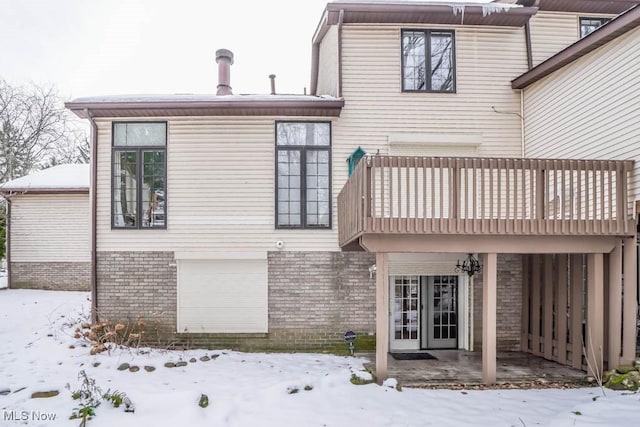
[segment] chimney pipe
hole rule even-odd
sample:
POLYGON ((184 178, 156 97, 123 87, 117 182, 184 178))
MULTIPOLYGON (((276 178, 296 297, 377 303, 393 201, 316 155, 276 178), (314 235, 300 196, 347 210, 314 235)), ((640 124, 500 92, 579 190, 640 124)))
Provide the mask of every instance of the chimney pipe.
POLYGON ((218 65, 218 80, 217 91, 216 95, 232 95, 230 83, 230 67, 233 63, 233 54, 230 50, 224 49, 218 49, 215 54, 216 61, 218 65))
POLYGON ((276 76, 275 74, 271 74, 269 75, 271 86, 271 95, 275 95, 276 94, 275 81, 276 76))

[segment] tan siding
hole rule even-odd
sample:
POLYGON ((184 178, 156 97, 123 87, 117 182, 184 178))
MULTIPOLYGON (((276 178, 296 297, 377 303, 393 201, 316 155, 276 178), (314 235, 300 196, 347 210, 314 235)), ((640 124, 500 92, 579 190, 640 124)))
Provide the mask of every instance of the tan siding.
POLYGON ((338 92, 338 35, 337 26, 335 25, 330 27, 327 33, 321 42, 319 56, 319 63, 317 87, 317 95, 326 95, 337 96, 338 92))
POLYGON ((561 12, 551 12, 541 11, 532 17, 530 21, 533 65, 535 66, 547 59, 578 40, 580 36, 579 17, 612 17, 612 15, 595 14, 581 14, 561 12))
MULTIPOLYGON (((325 251, 338 249, 335 198, 345 179, 334 179, 333 230, 275 230, 275 182, 275 117, 230 117, 220 118, 210 117, 196 118, 183 117, 169 120, 168 139, 167 230, 111 230, 110 217, 111 126, 109 121, 99 121, 98 212, 98 251, 123 250, 184 251, 203 250, 214 251, 252 250, 259 251, 276 250, 275 241, 285 241, 285 250, 310 250, 325 251)), ((324 118, 306 118, 310 120, 327 120, 324 118)), ((342 162, 334 157, 334 164, 342 162)), ((294 120, 304 118, 288 118, 294 120)))
POLYGON ((89 247, 90 233, 89 194, 54 194, 50 195, 34 194, 13 197, 11 211, 11 262, 90 262, 90 251, 89 247))
MULTIPOLYGON (((638 114, 638 100, 640 96, 640 75, 637 70, 640 59, 640 29, 636 29, 536 83, 525 90, 526 142, 526 155, 533 157, 588 158, 607 159, 631 159, 640 160, 638 145, 640 138, 640 122, 638 114)), ((640 188, 632 183, 631 189, 636 199, 640 199, 640 188)), ((640 175, 640 164, 636 164, 634 175, 636 183, 640 175)))
MULTIPOLYGON (((334 131, 334 158, 345 159, 358 145, 370 153, 389 153, 389 136, 404 133, 434 135, 458 134, 462 136, 479 134, 478 154, 482 156, 521 156, 520 94, 510 88, 510 81, 526 70, 526 56, 524 48, 524 31, 520 28, 479 28, 473 27, 455 28, 456 36, 457 94, 419 93, 401 93, 401 77, 400 26, 344 25, 343 30, 343 93, 347 102, 334 131), (492 105, 501 112, 510 114, 498 114, 491 109, 492 105)), ((346 164, 339 160, 334 163, 334 175, 341 175, 346 164)))

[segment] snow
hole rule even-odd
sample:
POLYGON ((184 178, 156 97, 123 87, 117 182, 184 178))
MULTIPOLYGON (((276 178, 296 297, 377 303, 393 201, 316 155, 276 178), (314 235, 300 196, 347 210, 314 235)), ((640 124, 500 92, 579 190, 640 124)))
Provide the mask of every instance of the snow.
POLYGON ((72 338, 75 323, 88 316, 88 293, 26 290, 7 290, 0 292, 0 391, 9 388, 12 392, 0 397, 3 425, 54 426, 78 426, 80 421, 67 419, 78 403, 71 399, 71 391, 79 388, 78 372, 83 369, 105 391, 124 391, 135 405, 135 413, 128 413, 104 403, 96 409, 96 416, 88 423, 88 427, 135 426, 326 426, 560 426, 637 426, 640 418, 640 394, 608 391, 605 398, 599 389, 498 390, 478 391, 405 389, 398 391, 392 378, 383 385, 354 385, 349 381, 352 374, 365 378, 363 359, 316 354, 272 354, 198 350, 176 351, 141 349, 123 349, 91 356, 82 341, 72 338), (179 368, 164 368, 164 362, 198 358, 206 354, 220 356, 208 362, 198 361, 179 368), (58 390, 59 396, 43 399, 30 399, 32 392, 58 390), (123 362, 140 366, 140 372, 119 371, 115 369, 123 362), (55 421, 36 421, 35 414, 55 414, 55 421), (209 406, 201 409, 197 402, 203 393, 208 395, 209 406), (27 417, 24 421, 6 421, 10 414, 27 417), (146 364, 157 368, 152 373, 141 368, 146 364))
POLYGON ((249 94, 227 95, 199 94, 133 94, 131 95, 116 95, 83 97, 74 99, 71 103, 109 103, 132 102, 222 102, 237 101, 241 102, 262 101, 278 101, 282 102, 295 101, 317 101, 338 100, 338 98, 326 95, 319 96, 288 94, 249 94))
POLYGON ((89 188, 90 174, 90 168, 88 164, 63 164, 44 169, 13 180, 0 185, 0 190, 50 189, 67 189, 72 188, 76 189, 83 188, 89 188))

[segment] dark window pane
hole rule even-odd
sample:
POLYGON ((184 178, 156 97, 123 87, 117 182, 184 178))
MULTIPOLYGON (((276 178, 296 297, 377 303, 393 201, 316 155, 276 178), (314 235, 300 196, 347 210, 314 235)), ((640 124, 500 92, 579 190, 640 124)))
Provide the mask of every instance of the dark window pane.
POLYGON ((114 155, 113 197, 112 201, 113 219, 113 225, 116 227, 136 227, 137 187, 137 151, 117 151, 114 155))
POLYGON ((403 72, 404 90, 424 90, 426 85, 425 42, 425 32, 404 32, 402 40, 402 50, 404 65, 403 72))
POLYGON ((580 18, 580 33, 581 37, 584 37, 596 30, 601 26, 605 24, 611 20, 608 18, 580 18))
POLYGON ((164 151, 143 151, 143 171, 142 194, 142 205, 144 209, 144 216, 142 222, 142 227, 164 227, 165 223, 165 155, 164 151))
POLYGON ((453 91, 453 35, 449 33, 432 32, 430 37, 431 69, 431 90, 438 91, 453 91))

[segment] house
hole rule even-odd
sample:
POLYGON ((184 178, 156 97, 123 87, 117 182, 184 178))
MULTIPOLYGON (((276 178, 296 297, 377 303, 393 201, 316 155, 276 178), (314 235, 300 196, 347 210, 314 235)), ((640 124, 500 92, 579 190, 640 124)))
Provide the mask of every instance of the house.
POLYGON ((92 124, 92 251, 94 313, 109 319, 151 318, 159 339, 194 344, 267 349, 317 349, 340 344, 345 330, 356 330, 365 343, 375 344, 378 379, 387 376, 387 353, 442 348, 482 351, 484 382, 496 381, 496 351, 523 351, 581 369, 585 366, 612 367, 635 358, 635 331, 607 319, 636 316, 636 223, 626 190, 631 182, 632 161, 526 158, 527 114, 523 91, 512 88, 512 81, 537 69, 532 66, 575 41, 598 23, 582 23, 582 17, 610 19, 637 1, 538 1, 453 4, 406 1, 334 2, 327 5, 313 38, 311 95, 234 95, 230 87, 231 51, 216 51, 219 73, 218 94, 79 98, 65 106, 92 124), (369 154, 350 172, 346 159, 360 147, 369 154), (582 347, 594 349, 593 355, 584 359, 582 347), (620 338, 605 342, 605 331, 620 338), (631 286, 622 286, 622 273, 631 286))
POLYGON ((29 174, 0 185, 0 194, 7 202, 7 216, 8 220, 7 245, 8 287, 19 288, 65 290, 90 290, 91 269, 89 241, 90 220, 89 207, 89 165, 81 164, 63 164, 29 174))

